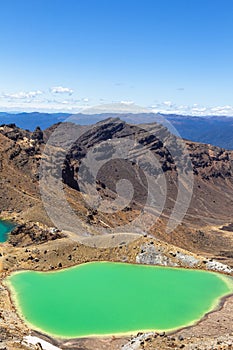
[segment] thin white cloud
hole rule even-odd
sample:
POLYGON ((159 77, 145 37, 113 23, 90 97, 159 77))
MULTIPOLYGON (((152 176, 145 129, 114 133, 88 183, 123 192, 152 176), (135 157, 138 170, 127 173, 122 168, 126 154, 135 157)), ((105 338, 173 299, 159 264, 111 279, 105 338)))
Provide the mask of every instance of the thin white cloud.
POLYGON ((197 116, 209 116, 213 115, 218 116, 229 116, 233 117, 233 106, 228 105, 222 106, 214 106, 210 107, 199 105, 196 103, 192 105, 177 105, 169 102, 168 100, 165 104, 166 100, 165 102, 151 106, 151 110, 155 113, 172 114, 184 115, 197 116))
POLYGON ((168 107, 171 107, 173 105, 171 101, 164 101, 163 104, 168 107))
POLYGON ((127 104, 119 102, 112 102, 114 103, 103 104, 92 106, 85 107, 82 112, 85 114, 92 114, 111 113, 144 113, 149 112, 148 108, 142 107, 137 105, 133 103, 127 104))
POLYGON ((3 93, 2 96, 4 98, 15 100, 21 100, 34 98, 38 96, 43 94, 43 92, 39 90, 35 90, 37 91, 33 91, 25 92, 23 91, 15 93, 3 93))
POLYGON ((133 101, 129 101, 125 100, 124 102, 124 100, 120 102, 121 104, 126 105, 132 105, 136 103, 133 101))
MULTIPOLYGON (((77 99, 71 96, 72 89, 61 87, 53 87, 53 95, 49 94, 47 89, 47 93, 40 90, 22 91, 11 93, 0 93, 0 110, 5 111, 27 111, 31 110, 46 111, 59 111, 77 113, 83 108, 87 108, 100 111, 100 106, 94 106, 89 102, 94 100, 87 98, 77 99)), ((134 101, 128 100, 116 101, 108 105, 104 99, 100 99, 100 105, 105 104, 102 108, 101 111, 123 112, 140 113, 150 112, 168 114, 186 115, 195 116, 209 116, 213 115, 218 116, 228 116, 233 117, 233 105, 211 106, 200 105, 196 103, 191 105, 179 104, 181 105, 176 104, 171 101, 167 100, 159 102, 147 108, 137 106, 134 101)))
POLYGON ((225 105, 227 106, 219 106, 213 107, 212 106, 211 111, 214 112, 218 113, 224 111, 228 111, 232 112, 233 110, 233 106, 225 105))
POLYGON ((0 96, 0 111, 27 112, 31 111, 48 112, 67 112, 76 113, 81 112, 82 108, 86 107, 86 103, 80 103, 82 101, 69 98, 60 100, 56 99, 50 99, 45 97, 29 99, 11 99, 0 96))
POLYGON ((54 94, 65 94, 63 93, 67 94, 72 95, 74 91, 70 88, 61 86, 55 86, 57 87, 53 87, 49 90, 54 94))
POLYGON ((193 113, 196 113, 194 112, 199 113, 203 113, 207 111, 207 108, 203 107, 193 107, 192 110, 193 113))

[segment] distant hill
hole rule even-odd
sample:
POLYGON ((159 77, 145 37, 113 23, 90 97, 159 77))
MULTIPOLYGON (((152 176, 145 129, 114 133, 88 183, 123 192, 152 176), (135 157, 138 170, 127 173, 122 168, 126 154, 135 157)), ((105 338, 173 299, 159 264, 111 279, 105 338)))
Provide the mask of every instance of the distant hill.
POLYGON ((58 122, 60 122, 66 119, 70 114, 66 113, 41 113, 37 112, 25 113, 27 112, 19 113, 10 113, 0 112, 0 124, 4 124, 15 123, 18 127, 32 131, 39 125, 41 129, 45 129, 54 124, 58 122))
POLYGON ((0 124, 5 124, 14 123, 19 127, 33 131, 38 125, 43 130, 56 123, 65 121, 68 118, 74 122, 81 125, 93 124, 102 120, 109 118, 116 118, 118 117, 127 122, 136 124, 156 122, 163 124, 164 117, 174 127, 182 138, 196 142, 211 144, 220 147, 231 150, 233 149, 233 117, 205 116, 197 117, 189 116, 171 115, 148 113, 111 113, 89 114, 78 114, 72 115, 68 113, 41 113, 37 112, 27 113, 19 113, 17 114, 0 112, 0 124))
POLYGON ((233 117, 220 117, 216 116, 206 117, 197 117, 170 115, 166 117, 172 124, 183 138, 193 141, 198 142, 210 144, 221 147, 227 149, 233 149, 233 117))

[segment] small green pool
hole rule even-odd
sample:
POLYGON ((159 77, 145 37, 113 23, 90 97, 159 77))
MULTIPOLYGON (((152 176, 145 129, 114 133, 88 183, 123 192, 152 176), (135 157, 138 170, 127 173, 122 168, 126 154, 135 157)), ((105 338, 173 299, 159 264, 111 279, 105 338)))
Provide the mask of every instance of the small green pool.
POLYGON ((217 307, 222 297, 232 293, 233 289, 231 278, 215 273, 197 270, 150 266, 105 262, 93 262, 55 272, 41 272, 25 271, 15 272, 7 278, 7 284, 11 291, 17 308, 22 318, 33 328, 48 334, 61 337, 70 338, 98 335, 113 335, 138 332, 139 331, 167 331, 190 325, 199 320, 207 313, 217 307))
POLYGON ((15 225, 14 224, 4 220, 0 220, 0 243, 3 243, 7 241, 8 237, 8 235, 12 229, 13 229, 15 225))

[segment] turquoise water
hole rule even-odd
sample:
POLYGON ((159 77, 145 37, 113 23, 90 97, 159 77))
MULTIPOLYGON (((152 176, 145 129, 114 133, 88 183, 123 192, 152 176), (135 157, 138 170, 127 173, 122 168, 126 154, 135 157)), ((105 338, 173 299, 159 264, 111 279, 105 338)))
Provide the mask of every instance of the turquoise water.
POLYGON ((153 330, 162 331, 172 330, 189 325, 199 320, 218 305, 222 297, 233 292, 231 278, 215 273, 197 270, 150 266, 105 262, 93 262, 55 272, 45 272, 23 271, 14 273, 7 278, 7 283, 18 311, 23 319, 33 328, 51 335, 69 338, 81 337, 95 335, 113 335, 153 330))
POLYGON ((0 243, 6 242, 7 241, 9 232, 13 229, 15 225, 7 221, 0 220, 0 243))

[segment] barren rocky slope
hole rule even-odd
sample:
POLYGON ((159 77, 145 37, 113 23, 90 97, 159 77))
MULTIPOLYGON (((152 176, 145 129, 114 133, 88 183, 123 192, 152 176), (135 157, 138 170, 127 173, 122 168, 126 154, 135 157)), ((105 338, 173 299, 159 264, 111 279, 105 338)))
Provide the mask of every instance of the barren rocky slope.
MULTIPOLYGON (((83 130, 80 138, 72 144, 69 138, 65 140, 66 144, 50 144, 46 151, 45 146, 54 131, 58 130, 58 137, 65 130, 70 130, 70 125, 64 125, 65 129, 59 129, 59 124, 42 132, 39 128, 33 133, 18 128, 14 125, 0 126, 0 151, 1 181, 0 185, 1 205, 1 215, 15 220, 20 225, 11 233, 9 241, 2 246, 1 280, 11 271, 23 268, 42 270, 57 269, 92 260, 107 260, 202 268, 221 270, 231 274, 233 265, 232 214, 233 191, 232 168, 233 152, 216 147, 189 142, 181 143, 164 128, 158 125, 142 125, 132 126, 118 119, 110 119, 83 130), (87 232, 88 245, 76 240, 72 232, 57 230, 43 208, 38 181, 40 176, 39 166, 42 156, 49 174, 61 164, 63 168, 61 172, 66 198, 87 232), (113 202, 116 198, 116 183, 121 179, 129 179, 134 189, 133 196, 125 208, 113 213, 109 213, 93 208, 86 199, 92 196, 90 189, 90 181, 84 181, 84 188, 88 194, 84 196, 80 191, 80 182, 79 173, 82 162, 93 148, 98 159, 104 155, 104 163, 97 174, 95 185, 102 199, 107 199, 113 202), (159 218, 139 237, 117 234, 108 248, 103 247, 108 235, 100 236, 101 247, 95 247, 95 237, 102 229, 114 235, 118 228, 134 221, 145 208, 148 191, 148 180, 144 175, 143 170, 147 171, 150 180, 164 176, 167 192, 163 209, 159 218), (166 224, 174 208, 178 193, 179 169, 190 176, 191 170, 194 180, 190 206, 181 224, 171 233, 166 233, 166 224), (128 139, 136 144, 129 149, 135 156, 128 159, 114 158, 112 155, 127 146, 128 139), (56 167, 48 156, 52 147, 52 154, 57 160, 56 167), (69 149, 64 158, 64 149, 68 143, 69 149), (219 263, 229 264, 229 268, 219 263)), ((225 323, 225 328, 214 327, 211 319, 205 321, 203 330, 195 338, 195 328, 188 333, 184 341, 176 335, 167 337, 163 335, 148 335, 145 340, 140 334, 137 339, 112 339, 78 340, 74 343, 54 341, 59 347, 66 349, 122 349, 159 349, 180 348, 184 346, 189 349, 201 349, 220 348, 218 342, 231 341, 231 321, 225 323)), ((12 349, 23 348, 17 342, 30 332, 15 313, 5 287, 1 284, 1 312, 2 348, 12 349)), ((219 312, 218 319, 222 325, 224 317, 229 317, 231 301, 228 306, 219 312)), ((73 134, 81 127, 72 125, 73 134)), ((182 181, 183 187, 190 185, 188 175, 187 183, 182 181)), ((157 185, 159 195, 159 181, 157 185)), ((87 174, 84 170, 85 180, 87 174)))
MULTIPOLYGON (((134 196, 126 213, 121 211, 121 217, 132 215, 144 206, 148 189, 143 183, 145 180, 141 174, 138 181, 138 170, 135 164, 138 161, 154 179, 162 173, 166 180, 167 193, 165 205, 159 221, 151 228, 150 232, 160 238, 189 250, 206 254, 218 255, 220 259, 224 259, 231 264, 232 239, 230 228, 227 232, 226 227, 232 220, 233 187, 232 168, 233 152, 212 146, 185 141, 181 143, 163 127, 157 124, 136 126, 132 126, 119 120, 110 120, 92 127, 71 149, 67 156, 67 169, 64 180, 71 187, 77 188, 76 175, 79 169, 80 158, 87 154, 93 147, 110 138, 118 140, 131 139, 137 142, 135 148, 142 144, 142 153, 137 155, 135 163, 125 161, 121 159, 107 160, 98 173, 97 180, 97 187, 103 198, 114 196, 117 180, 127 178, 133 184, 134 196), (191 202, 181 225, 169 235, 164 233, 164 224, 170 216, 177 200, 179 175, 178 167, 188 174, 184 181, 188 180, 190 169, 193 174, 193 185, 191 202), (144 159, 148 149, 151 153, 148 158, 144 159), (154 156, 160 164, 155 166, 154 156), (191 167, 188 161, 191 160, 191 167), (221 227, 226 223, 225 228, 221 227)), ((112 152, 119 147, 117 143, 113 147, 111 142, 108 151, 99 149, 99 155, 106 157, 106 152, 112 152)), ((114 215, 104 215, 112 223, 116 220, 114 215)), ((160 190, 157 189, 156 197, 160 190)))

